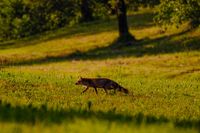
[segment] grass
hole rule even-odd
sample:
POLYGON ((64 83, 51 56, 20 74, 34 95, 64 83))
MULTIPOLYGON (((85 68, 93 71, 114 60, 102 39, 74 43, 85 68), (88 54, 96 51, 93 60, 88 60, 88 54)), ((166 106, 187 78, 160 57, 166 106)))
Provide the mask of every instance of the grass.
POLYGON ((79 25, 72 27, 68 27, 21 40, 5 42, 0 42, 0 127, 3 132, 84 132, 120 132, 124 131, 129 132, 135 131, 140 133, 147 132, 187 132, 194 133, 199 131, 200 117, 200 54, 200 29, 191 30, 187 30, 187 24, 182 25, 179 29, 171 27, 164 34, 158 27, 153 24, 151 12, 149 10, 134 14, 129 17, 130 29, 131 33, 139 40, 134 46, 117 49, 113 49, 111 45, 118 36, 116 20, 111 18, 111 20, 79 25), (113 79, 126 88, 130 90, 131 94, 127 95, 120 93, 115 94, 111 91, 108 96, 100 88, 98 97, 92 88, 84 94, 80 94, 83 89, 81 86, 74 86, 80 76, 85 77, 105 77, 113 79))

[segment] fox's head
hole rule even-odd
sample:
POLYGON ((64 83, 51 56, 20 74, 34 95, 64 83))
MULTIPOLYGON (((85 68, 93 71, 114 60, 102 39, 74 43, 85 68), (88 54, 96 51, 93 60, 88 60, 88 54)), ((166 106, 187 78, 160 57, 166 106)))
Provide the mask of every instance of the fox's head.
POLYGON ((86 81, 85 80, 85 79, 81 77, 75 84, 78 85, 84 85, 86 81))
POLYGON ((130 92, 126 89, 122 90, 124 91, 124 93, 128 94, 130 92))

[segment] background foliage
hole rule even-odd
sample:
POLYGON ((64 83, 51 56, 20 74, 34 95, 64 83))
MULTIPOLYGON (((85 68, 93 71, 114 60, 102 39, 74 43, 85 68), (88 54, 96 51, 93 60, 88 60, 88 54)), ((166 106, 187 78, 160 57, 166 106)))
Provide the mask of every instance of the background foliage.
POLYGON ((51 30, 65 25, 75 19, 74 15, 75 16, 77 16, 77 11, 75 10, 77 5, 72 2, 73 1, 57 0, 52 1, 46 0, 14 0, 3 0, 2 5, 1 3, 0 20, 0 24, 3 25, 0 30, 0 34, 5 38, 18 38, 28 36, 48 30, 51 30))
MULTIPOLYGON (((46 31, 53 30, 68 25, 72 25, 76 23, 83 22, 88 19, 83 19, 83 14, 81 11, 81 5, 83 2, 83 0, 21 0, 2 0, 0 3, 0 40, 16 39, 29 36, 40 33, 46 31)), ((157 8, 157 14, 154 21, 160 25, 165 25, 174 24, 179 25, 188 20, 194 28, 200 24, 200 0, 138 0, 126 0, 127 6, 129 11, 136 11, 140 7, 153 7, 159 5, 157 8)), ((115 0, 89 0, 86 5, 91 13, 93 20, 109 18, 108 17, 115 14, 114 6, 115 0)))
POLYGON ((156 17, 155 18, 155 19, 157 23, 162 25, 175 24, 178 26, 179 25, 186 21, 190 21, 191 25, 195 27, 199 25, 200 23, 200 1, 198 0, 162 0, 162 1, 158 8, 158 12, 156 17))

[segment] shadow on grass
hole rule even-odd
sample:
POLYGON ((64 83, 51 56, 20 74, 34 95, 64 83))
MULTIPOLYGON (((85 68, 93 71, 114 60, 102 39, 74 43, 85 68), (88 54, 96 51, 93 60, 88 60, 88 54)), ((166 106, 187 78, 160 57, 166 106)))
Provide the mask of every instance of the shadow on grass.
MULTIPOLYGON (((99 33, 103 32, 116 31, 118 30, 117 24, 117 20, 114 18, 115 19, 110 19, 99 21, 97 21, 89 23, 85 23, 81 24, 71 27, 66 27, 53 31, 51 31, 35 35, 31 37, 24 38, 20 40, 14 40, 2 42, 0 42, 0 49, 7 49, 18 48, 33 45, 43 42, 52 40, 57 39, 63 38, 67 38, 71 37, 75 35, 79 35, 79 34, 83 36, 86 35, 90 35, 99 33)), ((133 15, 129 16, 130 28, 140 28, 140 29, 149 27, 153 25, 153 13, 149 12, 148 13, 138 14, 133 15)))
POLYGON ((24 60, 12 61, 1 61, 1 67, 12 66, 30 65, 37 64, 41 64, 57 62, 63 61, 80 60, 101 60, 111 58, 126 57, 130 57, 132 56, 137 57, 141 57, 145 55, 155 55, 169 53, 183 52, 186 51, 200 50, 200 44, 199 46, 200 39, 199 37, 195 37, 191 38, 187 37, 182 37, 181 39, 177 40, 172 40, 176 37, 178 37, 190 31, 187 31, 179 33, 168 36, 164 36, 160 38, 152 39, 146 38, 137 42, 131 46, 123 47, 119 48, 115 48, 115 44, 112 44, 106 47, 99 47, 86 51, 87 52, 76 51, 70 54, 65 54, 54 56, 48 55, 45 57, 37 59, 24 60))
POLYGON ((4 103, 0 102, 0 121, 3 122, 8 122, 27 123, 34 124, 39 121, 49 123, 61 123, 62 121, 69 122, 70 122, 75 119, 92 119, 105 120, 110 122, 129 123, 134 123, 135 125, 148 124, 159 124, 172 122, 173 123, 175 127, 188 128, 193 128, 198 129, 199 127, 200 121, 183 120, 173 119, 175 120, 170 120, 162 116, 161 117, 151 116, 147 116, 142 113, 139 113, 133 116, 123 114, 115 113, 115 110, 110 111, 106 112, 98 111, 95 112, 89 109, 66 109, 68 110, 60 109, 53 109, 49 108, 45 105, 41 105, 40 107, 33 107, 31 104, 27 106, 17 106, 13 107, 8 103, 4 103))

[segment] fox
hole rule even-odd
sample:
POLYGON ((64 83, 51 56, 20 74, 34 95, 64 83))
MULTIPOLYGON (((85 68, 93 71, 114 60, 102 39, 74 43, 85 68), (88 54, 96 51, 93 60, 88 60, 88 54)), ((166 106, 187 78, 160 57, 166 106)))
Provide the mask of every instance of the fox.
POLYGON ((82 91, 82 93, 81 94, 86 92, 90 87, 93 87, 95 90, 96 94, 98 94, 97 88, 103 88, 106 94, 108 94, 108 91, 106 90, 112 90, 113 88, 115 93, 116 91, 116 90, 124 93, 127 94, 129 93, 128 89, 126 89, 123 87, 119 85, 119 84, 112 80, 107 78, 82 78, 82 77, 74 84, 79 85, 87 86, 86 87, 86 89, 82 91))

